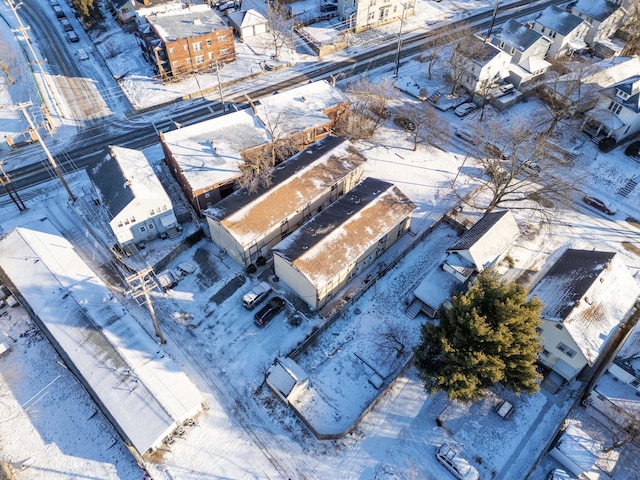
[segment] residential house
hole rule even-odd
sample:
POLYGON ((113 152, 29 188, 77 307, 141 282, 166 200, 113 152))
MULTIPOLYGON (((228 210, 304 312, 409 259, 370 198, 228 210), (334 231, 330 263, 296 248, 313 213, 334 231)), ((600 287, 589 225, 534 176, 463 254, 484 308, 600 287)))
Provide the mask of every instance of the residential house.
POLYGON ((87 171, 97 191, 100 203, 105 209, 110 219, 109 224, 119 246, 126 251, 137 244, 160 237, 177 235, 179 226, 170 199, 144 154, 140 151, 121 147, 110 146, 109 151, 102 161, 87 171))
POLYGON ((497 264, 501 261, 520 234, 518 226, 512 213, 508 210, 504 210, 486 214, 458 239, 447 251, 447 256, 442 267, 444 271, 449 273, 461 282, 466 282, 473 273, 478 273, 497 264))
POLYGON ((174 431, 184 425, 194 424, 193 418, 202 411, 204 399, 201 393, 169 356, 160 353, 157 342, 141 327, 138 319, 134 318, 78 254, 73 246, 46 218, 18 227, 0 241, 0 269, 19 293, 22 303, 39 329, 47 338, 60 356, 66 368, 70 369, 123 440, 141 456, 165 447, 174 431))
POLYGON ((200 4, 191 6, 178 13, 147 16, 146 18, 154 35, 145 36, 144 48, 148 57, 154 60, 161 76, 176 76, 220 67, 218 65, 235 61, 235 48, 233 31, 208 5, 200 4))
POLYGON ((361 180, 365 159, 348 140, 337 137, 326 137, 276 167, 273 173, 270 186, 251 191, 244 188, 235 192, 204 212, 207 219, 212 240, 220 248, 226 251, 232 258, 245 267, 268 255, 270 249, 311 217, 324 209, 331 203, 351 190, 361 180))
POLYGON ((475 35, 471 35, 461 40, 454 49, 452 61, 452 78, 470 92, 486 98, 490 89, 509 75, 510 55, 475 35))
POLYGON ((570 54, 588 47, 584 40, 590 26, 580 18, 555 5, 551 5, 543 10, 536 20, 533 26, 534 30, 544 35, 552 41, 548 51, 547 56, 551 58, 555 58, 562 54, 566 53, 570 54))
POLYGON ((550 456, 560 463, 564 468, 580 479, 596 480, 606 478, 611 478, 608 472, 603 471, 599 466, 608 464, 612 470, 619 457, 619 453, 613 450, 607 450, 601 442, 593 438, 575 424, 569 423, 549 452, 550 456))
POLYGON ((492 44, 511 56, 511 63, 508 68, 509 74, 506 80, 517 88, 523 83, 531 80, 547 71, 551 64, 544 59, 551 43, 548 38, 514 19, 506 22, 491 40, 492 44))
POLYGON ((606 138, 612 138, 617 143, 640 131, 640 74, 635 74, 625 80, 599 92, 600 99, 596 107, 587 112, 583 130, 597 143, 606 138))
POLYGON ((262 34, 268 31, 268 22, 265 16, 253 9, 250 9, 245 11, 235 11, 228 14, 227 17, 230 25, 233 29, 238 38, 242 40, 262 34))
POLYGON ((325 80, 307 84, 260 100, 260 104, 252 108, 231 113, 200 123, 161 134, 160 141, 170 170, 180 184, 188 199, 198 214, 235 191, 235 183, 240 176, 240 166, 247 158, 255 155, 272 144, 291 142, 299 150, 329 135, 336 120, 348 115, 349 101, 345 95, 325 80))
POLYGON ((368 29, 406 18, 415 14, 415 1, 389 0, 338 0, 338 12, 340 17, 345 19, 347 27, 356 32, 360 32, 368 29))
MULTIPOLYGON (((624 429, 640 423, 640 323, 636 323, 633 329, 622 345, 618 353, 598 380, 587 401, 592 406, 602 413, 610 420, 624 429)), ((636 309, 640 306, 637 302, 636 309)))
POLYGON ((110 10, 119 21, 124 23, 135 20, 138 25, 142 25, 146 24, 145 16, 170 12, 179 12, 183 9, 181 0, 110 0, 110 10))
POLYGON ((319 213, 272 249, 275 274, 303 300, 313 308, 320 309, 342 288, 368 267, 397 241, 410 228, 411 214, 416 207, 395 185, 373 178, 367 179, 319 213))
POLYGON ((586 365, 593 368, 621 323, 625 322, 632 311, 640 289, 618 254, 605 251, 568 249, 561 254, 535 286, 529 295, 538 297, 544 304, 541 314, 542 322, 540 333, 543 349, 539 355, 539 363, 548 368, 568 381, 574 379, 586 365))
POLYGON ((609 39, 614 36, 621 24, 627 11, 621 6, 619 2, 608 0, 579 0, 569 5, 568 11, 585 21, 589 26, 584 38, 588 46, 595 50, 598 50, 598 43, 609 39))

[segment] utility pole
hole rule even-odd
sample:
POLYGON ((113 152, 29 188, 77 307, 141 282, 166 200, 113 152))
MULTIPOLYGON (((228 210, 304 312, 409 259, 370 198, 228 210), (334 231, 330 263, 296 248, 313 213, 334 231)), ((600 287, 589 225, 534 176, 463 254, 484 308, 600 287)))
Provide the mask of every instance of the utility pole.
POLYGON ((144 301, 137 300, 141 306, 146 304, 151 316, 156 335, 160 340, 160 344, 165 344, 166 341, 160 329, 159 323, 153 307, 150 295, 150 291, 156 288, 156 284, 153 278, 153 267, 148 267, 125 279, 131 288, 130 292, 133 298, 137 299, 144 296, 144 301))
POLYGON ((400 25, 398 37, 397 47, 395 61, 395 65, 394 69, 393 78, 397 78, 399 72, 400 54, 401 49, 402 45, 402 29, 404 24, 404 20, 405 12, 407 7, 407 3, 403 3, 402 6, 403 8, 400 21, 400 25))
POLYGON ((10 198, 16 205, 18 207, 19 211, 23 211, 27 209, 25 205, 22 201, 11 181, 3 166, 3 162, 0 162, 0 172, 3 174, 0 177, 0 183, 6 191, 10 198))
POLYGON ((47 78, 43 69, 42 64, 47 59, 39 60, 28 35, 29 27, 25 27, 17 12, 17 8, 13 0, 7 0, 7 3, 11 9, 18 23, 19 27, 11 31, 20 33, 24 39, 28 47, 32 57, 32 61, 31 64, 37 65, 39 70, 40 76, 46 92, 46 97, 50 98, 56 106, 58 105, 57 100, 53 91, 48 85, 47 78))
POLYGON ((225 111, 224 98, 223 96, 221 83, 220 79, 219 70, 220 68, 219 63, 215 56, 215 54, 212 54, 214 62, 215 62, 216 70, 216 74, 218 86, 219 94, 223 112, 225 111))
POLYGON ((486 39, 484 41, 489 42, 497 13, 497 12, 499 5, 499 0, 496 0, 494 8, 489 26, 486 39))
POLYGON ((75 202, 76 198, 71 191, 60 169, 40 135, 37 128, 34 124, 30 114, 27 111, 27 107, 32 105, 31 102, 23 102, 16 105, 22 112, 30 126, 30 133, 35 136, 43 149, 53 169, 63 185, 68 194, 71 201, 75 202))

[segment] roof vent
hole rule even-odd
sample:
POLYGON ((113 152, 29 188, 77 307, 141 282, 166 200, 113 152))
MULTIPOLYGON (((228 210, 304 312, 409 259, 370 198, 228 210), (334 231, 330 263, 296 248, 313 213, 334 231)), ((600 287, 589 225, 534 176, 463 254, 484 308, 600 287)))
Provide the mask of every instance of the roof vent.
POLYGON ((304 96, 302 96, 300 97, 303 102, 307 101, 306 100, 304 96))
POLYGON ((302 248, 304 250, 308 250, 309 246, 307 245, 303 245, 302 248))
POLYGON ((194 18, 193 23, 195 25, 202 25, 202 22, 200 18, 194 18))

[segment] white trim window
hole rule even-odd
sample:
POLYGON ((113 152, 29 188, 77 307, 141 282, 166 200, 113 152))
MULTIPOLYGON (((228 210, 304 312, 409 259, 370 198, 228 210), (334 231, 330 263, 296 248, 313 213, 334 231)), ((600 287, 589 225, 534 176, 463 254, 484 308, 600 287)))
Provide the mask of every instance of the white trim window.
POLYGON ((577 353, 565 344, 561 342, 560 342, 557 347, 558 350, 566 354, 568 357, 573 358, 576 354, 577 353))

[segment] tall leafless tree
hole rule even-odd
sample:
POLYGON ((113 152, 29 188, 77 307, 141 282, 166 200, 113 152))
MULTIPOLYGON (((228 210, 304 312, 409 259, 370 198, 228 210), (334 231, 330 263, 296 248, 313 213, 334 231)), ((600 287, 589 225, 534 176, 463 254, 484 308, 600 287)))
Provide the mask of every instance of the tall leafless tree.
POLYGON ((284 5, 276 1, 268 1, 266 14, 267 26, 274 52, 274 59, 279 59, 282 48, 292 48, 292 38, 295 21, 284 5))
POLYGON ((640 54, 640 0, 630 0, 630 6, 625 20, 620 29, 626 43, 621 53, 622 56, 631 56, 640 54))
POLYGON ((468 24, 447 24, 439 30, 441 33, 429 39, 425 44, 423 56, 427 63, 427 74, 429 79, 432 79, 433 73, 433 67, 449 53, 453 47, 453 45, 461 39, 473 34, 471 29, 468 24))
POLYGON ((391 117, 390 103, 399 96, 392 82, 385 79, 382 82, 374 83, 367 78, 360 78, 348 86, 347 93, 350 99, 350 108, 348 128, 346 130, 348 137, 354 139, 363 139, 370 138, 384 121, 391 117))

